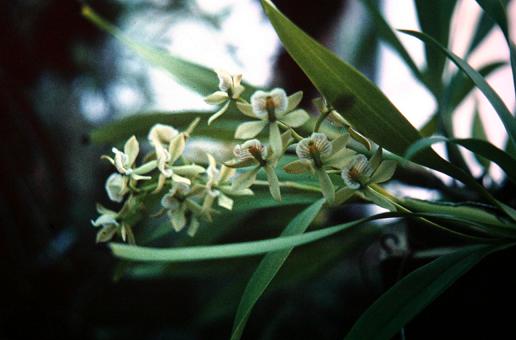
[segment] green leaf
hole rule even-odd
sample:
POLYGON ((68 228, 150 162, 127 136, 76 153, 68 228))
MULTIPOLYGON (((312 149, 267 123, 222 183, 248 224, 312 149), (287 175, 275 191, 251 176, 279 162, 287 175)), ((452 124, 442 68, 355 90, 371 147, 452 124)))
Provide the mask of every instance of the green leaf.
POLYGON ((422 136, 424 137, 428 137, 436 133, 438 128, 439 120, 439 115, 436 113, 434 113, 427 122, 423 125, 419 131, 422 136))
MULTIPOLYGON (((453 114, 454 110, 464 99, 473 89, 475 85, 471 79, 466 76, 462 71, 457 71, 451 80, 447 88, 447 95, 449 99, 446 104, 447 108, 445 109, 451 114, 453 114)), ((496 62, 489 63, 478 69, 478 73, 485 78, 495 71, 501 67, 506 65, 506 62, 500 61, 494 61, 496 62)))
MULTIPOLYGON (((267 254, 262 260, 253 274, 245 289, 239 304, 234 321, 231 339, 236 340, 241 338, 245 325, 254 306, 258 300, 280 269, 293 249, 292 247, 284 250, 267 254)), ((303 234, 318 214, 324 204, 324 200, 320 199, 307 208, 295 217, 287 226, 280 236, 286 236, 303 234)))
MULTIPOLYGON (((420 134, 373 83, 351 66, 340 59, 333 53, 311 38, 294 24, 279 11, 270 0, 262 0, 263 7, 285 48, 316 87, 332 106, 336 109, 358 130, 384 148, 398 155, 403 155, 410 146, 421 138, 420 134), (353 100, 350 108, 350 96, 353 100)), ((492 202, 500 206, 489 193, 468 174, 443 159, 431 150, 427 150, 413 159, 418 163, 442 172, 463 182, 476 190, 492 202)))
POLYGON ((330 104, 338 110, 355 128, 378 144, 391 151, 401 155, 409 145, 420 137, 417 131, 374 84, 350 65, 340 59, 333 53, 314 40, 296 26, 287 18, 268 0, 262 0, 265 11, 283 44, 285 48, 300 67, 330 104), (346 104, 346 110, 341 110, 344 100, 346 104), (349 97, 353 98, 351 106, 349 97))
POLYGON ((389 45, 393 48, 404 61, 409 68, 412 72, 415 77, 424 83, 424 78, 417 66, 393 30, 389 25, 381 13, 379 9, 379 5, 376 1, 370 0, 361 0, 366 7, 373 18, 373 22, 376 28, 378 35, 389 45))
MULTIPOLYGON (((145 60, 157 66, 163 67, 166 70, 181 84, 198 93, 205 96, 217 90, 217 77, 215 73, 212 69, 193 63, 172 55, 167 52, 136 41, 127 36, 119 29, 100 16, 90 7, 86 5, 82 7, 82 15, 92 22, 98 27, 113 36, 145 60)), ((249 84, 242 82, 245 87, 245 95, 249 95, 257 89, 249 84)))
POLYGON ((257 255, 286 249, 313 242, 332 235, 354 226, 370 221, 378 219, 407 216, 407 213, 382 213, 331 227, 298 235, 288 236, 283 236, 276 238, 263 240, 220 245, 180 247, 168 249, 162 248, 143 247, 117 243, 110 243, 109 245, 115 257, 133 261, 180 262, 228 258, 257 255))
POLYGON ((515 94, 516 92, 516 47, 512 41, 510 37, 509 27, 507 19, 507 11, 505 7, 506 2, 499 0, 476 0, 477 2, 482 8, 498 25, 502 31, 509 47, 510 53, 510 57, 513 79, 513 83, 515 87, 515 94))
POLYGON ((463 139, 454 139, 456 138, 449 139, 445 137, 437 136, 435 137, 424 138, 413 144, 407 151, 405 158, 410 159, 416 154, 422 150, 428 148, 433 144, 443 142, 456 144, 464 147, 476 154, 492 161, 498 165, 507 175, 510 178, 514 181, 516 181, 516 159, 490 143, 486 141, 471 138, 463 139))
MULTIPOLYGON (((180 130, 186 129, 193 119, 200 117, 204 120, 209 117, 210 112, 150 112, 148 113, 141 113, 130 116, 102 126, 93 130, 90 134, 91 141, 96 144, 115 144, 124 141, 132 135, 139 137, 145 137, 152 126, 158 123, 170 125, 180 130)), ((242 122, 234 120, 224 120, 223 124, 219 123, 215 129, 208 127, 205 122, 196 127, 193 134, 196 136, 205 136, 218 139, 227 140, 233 140, 234 129, 242 122)))
POLYGON ((414 212, 421 213, 437 213, 443 215, 447 215, 466 220, 482 224, 488 227, 495 227, 500 229, 516 231, 516 224, 512 223, 500 217, 485 210, 485 206, 478 206, 444 202, 435 202, 420 200, 409 198, 401 198, 402 205, 414 212))
MULTIPOLYGON (((431 36, 444 46, 448 45, 450 27, 451 19, 456 2, 456 0, 415 0, 418 19, 422 31, 431 36)), ((444 69, 445 57, 437 51, 428 46, 425 46, 426 62, 426 67, 425 74, 431 86, 431 91, 438 94, 442 86, 442 74, 444 69)))
POLYGON ((217 80, 214 71, 205 67, 192 63, 171 55, 164 51, 144 45, 126 36, 117 28, 101 17, 88 6, 83 6, 82 13, 86 18, 103 30, 111 34, 118 40, 128 47, 140 56, 151 63, 164 68, 171 73, 176 80, 183 85, 203 95, 207 95, 217 89, 217 80))
MULTIPOLYGON (((473 120, 472 130, 472 134, 473 138, 479 140, 488 141, 487 137, 478 109, 478 105, 476 105, 473 120)), ((490 165, 490 161, 487 159, 481 156, 476 153, 474 153, 474 155, 477 160, 484 168, 486 172, 490 165)))
POLYGON ((456 281, 491 252, 495 250, 497 246, 476 245, 468 247, 456 252, 442 256, 428 264, 423 266, 409 274, 397 283, 380 297, 375 303, 368 308, 355 324, 344 340, 381 339, 391 339, 403 326, 447 289, 456 281))
POLYGON ((411 35, 421 40, 427 44, 439 49, 443 53, 447 55, 449 59, 453 61, 459 69, 461 69, 475 84, 479 88, 489 101, 496 111, 505 127, 507 132, 513 143, 516 143, 516 121, 499 96, 479 73, 479 72, 475 70, 466 62, 444 47, 431 37, 423 33, 414 31, 402 30, 401 32, 411 35))

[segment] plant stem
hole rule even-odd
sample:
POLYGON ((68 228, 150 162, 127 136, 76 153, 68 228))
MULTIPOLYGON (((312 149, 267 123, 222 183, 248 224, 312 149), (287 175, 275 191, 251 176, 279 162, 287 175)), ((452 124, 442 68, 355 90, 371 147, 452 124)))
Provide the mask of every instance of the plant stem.
MULTIPOLYGON (((465 239, 478 241, 485 242, 489 242, 493 240, 490 238, 479 237, 466 234, 450 229, 439 224, 429 220, 423 217, 415 217, 419 220, 427 224, 437 228, 448 232, 454 235, 465 239)), ((401 201, 382 187, 377 184, 373 184, 369 187, 378 194, 381 195, 395 205, 401 212, 412 213, 412 211, 405 207, 401 201)))
MULTIPOLYGON (((285 181, 283 182, 279 182, 279 186, 282 187, 295 189, 307 191, 320 193, 321 192, 320 188, 314 186, 293 182, 289 181, 285 181)), ((264 186, 269 186, 270 184, 266 181, 260 180, 256 180, 253 185, 264 186)))
POLYGON ((302 136, 297 133, 294 129, 286 125, 280 121, 277 121, 278 125, 284 129, 286 130, 290 130, 292 132, 292 136, 298 141, 300 141, 304 138, 302 136))

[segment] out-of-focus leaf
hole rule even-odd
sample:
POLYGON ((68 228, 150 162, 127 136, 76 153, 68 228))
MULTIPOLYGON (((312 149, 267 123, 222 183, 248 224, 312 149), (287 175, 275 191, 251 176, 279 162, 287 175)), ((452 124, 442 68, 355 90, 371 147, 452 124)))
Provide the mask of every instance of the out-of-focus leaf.
MULTIPOLYGON (((153 64, 164 68, 181 84, 197 92, 202 95, 207 95, 217 90, 217 77, 214 71, 206 67, 193 63, 172 55, 165 51, 145 45, 130 38, 113 25, 94 12, 92 8, 88 6, 83 6, 82 10, 82 14, 100 28, 108 33, 112 34, 116 39, 120 41, 144 59, 153 64)), ((255 90, 251 85, 244 83, 248 94, 255 90)))
POLYGON ((423 126, 419 131, 422 137, 428 137, 436 133, 438 129, 439 119, 439 118, 438 114, 434 113, 430 118, 423 126))
POLYGON ((237 120, 226 120, 219 122, 216 128, 209 128, 206 123, 207 118, 210 116, 211 112, 151 112, 136 114, 104 125, 94 130, 90 133, 90 138, 93 143, 100 144, 114 144, 125 140, 132 135, 143 137, 147 134, 152 126, 158 123, 170 125, 180 130, 185 129, 196 117, 202 117, 202 122, 198 125, 194 131, 194 136, 205 136, 218 139, 227 140, 233 140, 234 131, 240 122, 237 120))
MULTIPOLYGON (((472 130, 472 137, 478 140, 488 141, 486 133, 478 110, 478 106, 475 106, 475 110, 473 119, 472 130)), ((476 153, 474 153, 474 155, 478 162, 483 166, 486 171, 489 168, 490 162, 489 160, 481 156, 476 153)))
POLYGON ((500 246, 484 245, 468 246, 457 252, 442 256, 407 275, 386 292, 372 305, 366 311, 355 324, 345 338, 345 340, 355 340, 372 339, 383 340, 390 339, 409 321, 429 304, 438 297, 455 282, 490 253, 500 246))
MULTIPOLYGON (((401 156, 410 145, 421 137, 418 132, 373 83, 352 67, 307 35, 287 18, 268 0, 263 0, 263 5, 270 20, 285 48, 317 88, 332 105, 338 110, 345 100, 347 110, 338 111, 359 131, 386 149, 401 156), (349 97, 354 98, 353 105, 349 108, 349 97)), ((440 164, 439 167, 447 167, 448 163, 431 151, 420 157, 422 164, 440 164)))
MULTIPOLYGON (((451 19, 456 2, 456 0, 434 0, 430 1, 424 0, 415 0, 418 19, 422 31, 435 39, 444 46, 448 45, 449 34, 450 30, 451 19)), ((428 46, 425 46, 426 62, 427 66, 425 74, 431 86, 431 91, 438 95, 442 86, 442 74, 444 69, 445 57, 437 51, 428 46)))
POLYGON ((482 140, 471 138, 464 139, 448 138, 440 136, 423 138, 412 145, 407 151, 405 158, 410 159, 419 152, 424 149, 428 148, 433 144, 442 142, 451 143, 463 146, 472 152, 492 161, 501 167, 512 181, 516 181, 516 159, 490 143, 482 140))
POLYGON ((435 213, 452 216, 458 218, 486 225, 488 227, 494 227, 512 231, 513 233, 516 229, 516 224, 508 220, 491 213, 485 210, 485 207, 479 206, 480 207, 444 202, 435 202, 406 198, 402 198, 402 205, 413 212, 424 213, 435 213))
MULTIPOLYGON (((236 340, 241 338, 245 325, 254 306, 267 287, 275 276, 293 249, 292 247, 281 251, 267 254, 262 260, 253 274, 245 289, 236 312, 231 338, 232 340, 236 340)), ((281 236, 286 236, 302 234, 308 227, 319 213, 324 203, 324 199, 320 199, 298 214, 287 226, 281 234, 281 236)))
MULTIPOLYGON (((471 91, 475 87, 473 81, 462 72, 459 71, 454 75, 449 84, 447 88, 447 94, 450 98, 447 104, 446 102, 448 113, 452 114, 454 110, 464 99, 471 91)), ((506 63, 502 61, 496 61, 498 62, 493 62, 483 66, 484 67, 479 68, 478 73, 485 78, 493 72, 497 70, 501 67, 506 65, 506 63)))
POLYGON ((457 65, 475 84, 482 92, 491 103, 504 125, 507 132, 513 143, 516 143, 516 121, 499 96, 479 73, 475 70, 466 62, 444 47, 431 37, 423 33, 414 31, 402 30, 402 32, 413 36, 438 49, 457 65))
POLYGON ((409 68, 412 72, 415 77, 424 83, 424 78, 417 66, 412 59, 410 55, 400 41, 393 30, 389 25, 381 13, 379 7, 378 3, 372 0, 362 0, 362 2, 367 8, 369 12, 373 18, 373 22, 376 28, 378 34, 387 44, 391 46, 404 61, 409 68))
POLYGON ((516 92, 516 46, 512 41, 510 37, 509 27, 507 19, 507 11, 505 6, 507 2, 499 0, 476 0, 477 2, 482 8, 498 25, 502 31, 509 47, 510 53, 510 58, 513 77, 513 83, 515 87, 515 94, 516 92))
POLYGON ((116 243, 109 244, 114 256, 127 260, 138 261, 165 262, 180 262, 227 258, 257 255, 287 249, 316 241, 342 231, 353 226, 361 224, 372 220, 412 215, 404 213, 391 213, 378 214, 350 222, 298 235, 278 237, 278 238, 255 241, 221 245, 207 246, 198 246, 171 248, 160 248, 142 247, 116 243))
MULTIPOLYGON (((280 12, 270 0, 262 0, 265 11, 284 46, 292 57, 316 87, 332 106, 336 108, 355 128, 384 148, 398 155, 403 155, 409 146, 421 138, 420 134, 373 83, 351 66, 340 59, 333 53, 307 35, 280 12), (349 97, 354 99, 353 106, 349 108, 349 97), (343 105, 346 110, 340 110, 343 105)), ((492 202, 499 205, 485 188, 478 184, 472 176, 443 159, 430 149, 414 158, 416 162, 447 174, 463 182, 476 190, 492 202)))

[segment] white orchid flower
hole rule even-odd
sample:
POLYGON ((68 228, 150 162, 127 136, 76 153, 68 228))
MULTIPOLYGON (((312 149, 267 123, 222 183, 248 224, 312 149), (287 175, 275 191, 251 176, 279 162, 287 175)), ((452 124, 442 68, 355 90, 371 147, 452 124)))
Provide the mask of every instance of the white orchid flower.
POLYGON ((314 133, 309 137, 305 138, 298 143, 296 147, 296 153, 299 159, 285 165, 284 170, 289 173, 301 173, 309 171, 316 174, 319 180, 321 190, 327 201, 332 205, 335 200, 335 188, 326 170, 329 169, 341 169, 344 164, 356 153, 346 148, 349 137, 347 134, 339 137, 330 142, 325 134, 321 133, 314 133))
POLYGON ((145 173, 152 171, 153 167, 143 166, 138 169, 134 169, 134 164, 139 153, 139 143, 134 135, 128 139, 124 146, 124 150, 123 152, 114 147, 111 149, 114 154, 114 159, 108 156, 102 156, 103 159, 106 159, 115 166, 118 172, 123 175, 130 176, 133 180, 137 180, 150 179, 150 176, 141 176, 145 173))
POLYGON ((226 71, 221 69, 216 69, 215 71, 219 79, 218 90, 204 98, 205 102, 209 104, 216 105, 224 104, 222 108, 210 117, 208 121, 208 125, 209 125, 227 111, 228 107, 232 100, 238 100, 240 96, 245 89, 245 87, 241 85, 242 75, 240 74, 232 75, 226 71))
POLYGON ((197 218, 201 213, 202 208, 190 198, 188 196, 193 193, 191 187, 184 183, 179 182, 174 184, 169 192, 162 197, 161 202, 162 207, 167 210, 167 214, 171 224, 175 231, 180 232, 188 223, 189 225, 187 230, 188 236, 194 236, 200 224, 198 218, 197 218), (188 211, 192 212, 188 217, 187 214, 188 211))
POLYGON ((382 149, 378 148, 374 155, 368 160, 363 154, 356 155, 347 161, 341 172, 341 176, 344 182, 345 186, 336 193, 336 199, 339 204, 344 202, 356 193, 361 197, 389 210, 395 211, 396 207, 390 202, 370 188, 369 185, 378 183, 382 183, 390 179, 394 174, 396 167, 396 161, 390 160, 382 160, 382 149))
POLYGON ((122 175, 118 173, 112 173, 108 178, 105 184, 105 188, 109 198, 115 202, 121 202, 126 194, 130 191, 128 185, 128 177, 122 175))
POLYGON ((97 243, 110 241, 117 231, 119 230, 120 226, 119 222, 117 221, 118 217, 118 213, 111 210, 107 209, 100 205, 97 205, 97 211, 101 214, 96 220, 92 220, 91 224, 96 227, 102 227, 97 233, 96 239, 97 243))
POLYGON ((240 139, 248 139, 253 138, 259 134, 262 130, 269 126, 269 141, 273 152, 278 159, 284 148, 281 139, 281 134, 278 126, 281 125, 285 128, 295 128, 301 126, 309 120, 309 116, 307 112, 301 109, 294 110, 299 105, 303 95, 301 90, 288 97, 283 89, 276 88, 269 92, 261 91, 256 91, 251 98, 251 103, 237 102, 237 107, 241 112, 250 117, 259 121, 246 122, 239 125, 235 133, 235 138, 240 139))

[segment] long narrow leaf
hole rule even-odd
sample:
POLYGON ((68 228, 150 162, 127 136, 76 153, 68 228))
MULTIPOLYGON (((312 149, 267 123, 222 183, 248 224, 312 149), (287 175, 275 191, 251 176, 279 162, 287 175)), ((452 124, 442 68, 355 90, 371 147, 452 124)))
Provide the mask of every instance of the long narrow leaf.
MULTIPOLYGON (((258 300, 282 266, 293 249, 294 248, 288 248, 281 251, 267 254, 262 260, 253 274, 246 287, 239 304, 235 317, 231 339, 234 340, 240 339, 249 316, 254 306, 258 300)), ((286 236, 302 234, 308 227, 317 215, 324 204, 324 199, 321 199, 307 208, 294 218, 287 226, 280 236, 286 236)))
MULTIPOLYGON (((140 56, 152 64, 162 67, 170 73, 178 82, 202 95, 207 95, 217 89, 217 78, 213 70, 172 55, 167 52, 144 44, 136 41, 127 36, 120 30, 96 13, 88 6, 83 6, 82 11, 83 16, 92 22, 100 28, 113 36, 140 56)), ((248 84, 244 84, 248 93, 254 90, 252 86, 248 84)))
POLYGON ((421 40, 427 44, 432 45, 437 48, 456 64, 458 68, 462 70, 475 84, 482 92, 490 102, 499 116, 507 131, 513 143, 516 143, 516 121, 499 96, 479 73, 479 72, 475 70, 466 62, 444 47, 431 37, 423 33, 414 31, 402 30, 401 32, 411 35, 421 40))
MULTIPOLYGON (((373 83, 351 66, 340 59, 333 53, 307 35, 280 12, 270 0, 262 0, 263 7, 285 48, 315 86, 334 107, 341 112, 350 123, 366 136, 393 153, 403 155, 409 146, 421 138, 420 134, 373 83), (350 109, 350 98, 354 99, 350 109)), ((478 184, 473 177, 443 159, 431 150, 427 150, 415 157, 416 162, 447 174, 463 182, 477 191, 490 201, 504 209, 485 188, 478 184)))
POLYGON ((447 289, 456 281, 491 252, 495 250, 495 246, 478 245, 468 247, 456 252, 441 257, 411 273, 401 280, 380 297, 359 319, 345 338, 345 340, 384 340, 391 339, 403 326, 447 289))
POLYGON ((411 146, 407 151, 405 158, 410 159, 416 154, 422 150, 427 148, 436 143, 446 142, 463 146, 474 153, 492 161, 501 167, 512 180, 516 182, 516 159, 490 143, 486 141, 472 138, 461 139, 449 138, 438 136, 435 137, 423 138, 411 146))
POLYGON ((367 8, 374 20, 374 24, 376 27, 377 32, 380 37, 397 52, 400 57, 401 57, 417 79, 424 83, 424 78, 417 66, 401 42, 398 38, 393 30, 389 25, 381 13, 379 7, 378 3, 372 0, 361 0, 367 8))
MULTIPOLYGON (((456 0, 415 0, 418 19, 422 31, 431 36, 445 46, 449 45, 448 44, 451 19, 456 2, 456 0)), ((432 91, 438 94, 442 85, 442 74, 444 69, 445 57, 433 49, 425 45, 425 51, 427 68, 425 74, 429 82, 432 86, 432 91)))
POLYGON ((372 220, 386 218, 405 216, 407 214, 397 213, 383 213, 332 227, 293 236, 284 236, 273 239, 238 243, 234 244, 207 246, 200 246, 182 247, 169 249, 161 248, 142 247, 117 243, 110 243, 109 245, 114 255, 119 258, 134 261, 169 262, 181 262, 228 258, 257 255, 291 248, 316 241, 334 234, 346 229, 372 220))
POLYGON ((514 89, 516 94, 516 47, 512 41, 510 37, 509 27, 507 17, 505 5, 506 1, 496 0, 476 0, 477 2, 482 8, 499 26, 503 33, 509 47, 514 89))

